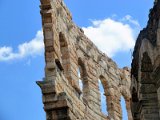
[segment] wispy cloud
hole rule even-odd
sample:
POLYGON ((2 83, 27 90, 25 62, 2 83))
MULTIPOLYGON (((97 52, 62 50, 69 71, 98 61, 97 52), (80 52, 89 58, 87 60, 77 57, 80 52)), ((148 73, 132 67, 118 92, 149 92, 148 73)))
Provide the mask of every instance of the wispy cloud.
POLYGON ((105 53, 110 57, 112 57, 116 55, 116 53, 121 52, 125 52, 131 50, 129 49, 133 49, 135 43, 135 39, 137 36, 138 31, 139 33, 140 26, 137 20, 135 20, 129 15, 124 16, 126 17, 116 20, 111 18, 107 18, 103 20, 93 20, 92 22, 92 26, 87 27, 83 27, 83 29, 85 33, 98 47, 101 50, 105 53))
POLYGON ((0 61, 7 61, 19 59, 22 59, 26 57, 40 55, 43 53, 44 49, 43 39, 43 35, 42 31, 38 31, 35 37, 35 38, 28 42, 26 42, 22 44, 19 45, 17 49, 18 52, 14 52, 13 48, 11 47, 6 46, 0 47, 0 61))
POLYGON ((127 15, 121 19, 123 23, 124 22, 128 22, 131 23, 137 27, 141 27, 140 26, 139 22, 132 17, 133 16, 127 15))
MULTIPOLYGON (((133 17, 129 15, 126 15, 126 16, 120 19, 115 20, 116 16, 114 19, 113 17, 104 19, 105 20, 92 20, 92 25, 93 26, 83 27, 83 29, 85 33, 98 47, 101 50, 109 56, 112 57, 116 55, 116 53, 123 51, 128 51, 131 49, 133 49, 135 42, 135 40, 140 29, 140 26, 137 20, 133 19, 133 17)), ((13 60, 22 59, 26 57, 34 56, 38 55, 42 55, 42 54, 44 50, 43 38, 43 34, 42 31, 38 31, 35 37, 36 38, 34 38, 28 42, 23 43, 18 46, 16 50, 15 49, 14 51, 12 46, 4 46, 0 47, 0 61, 9 61, 13 60)))

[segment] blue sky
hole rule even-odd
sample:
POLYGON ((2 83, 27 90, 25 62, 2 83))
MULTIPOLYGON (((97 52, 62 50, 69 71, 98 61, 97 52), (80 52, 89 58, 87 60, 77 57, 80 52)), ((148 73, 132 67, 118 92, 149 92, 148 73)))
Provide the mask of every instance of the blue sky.
MULTIPOLYGON (((0 91, 1 96, 0 99, 0 120, 45 120, 45 114, 43 108, 41 96, 41 92, 39 88, 34 82, 42 79, 44 75, 44 61, 42 41, 41 22, 41 17, 39 11, 39 6, 40 2, 37 0, 0 0, 0 67, 0 74, 1 78, 0 91)), ((86 34, 90 39, 93 30, 95 35, 93 42, 97 43, 99 48, 104 52, 108 53, 117 63, 119 67, 130 66, 131 58, 131 54, 130 49, 133 50, 133 41, 136 37, 139 30, 143 28, 146 24, 148 19, 148 13, 153 4, 153 1, 147 0, 106 0, 64 0, 67 5, 72 13, 74 22, 79 26, 83 28, 86 34), (108 41, 104 41, 104 39, 100 39, 101 37, 107 39, 109 35, 111 39, 110 44, 107 44, 108 41), (124 41, 125 32, 129 34, 128 39, 124 41), (95 31, 100 31, 100 34, 99 34, 95 31), (119 41, 114 41, 117 39, 117 35, 119 41), (109 29, 108 29, 107 25, 110 25, 109 29), (103 42, 106 44, 99 44, 103 42), (104 23, 104 29, 102 26, 104 23), (108 34, 111 32, 113 34, 108 34)))

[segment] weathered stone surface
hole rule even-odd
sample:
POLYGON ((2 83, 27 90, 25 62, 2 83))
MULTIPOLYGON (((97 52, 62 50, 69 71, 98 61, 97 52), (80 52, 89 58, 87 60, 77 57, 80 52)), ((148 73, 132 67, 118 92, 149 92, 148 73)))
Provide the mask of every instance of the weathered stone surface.
POLYGON ((160 93, 159 89, 160 87, 160 56, 160 6, 160 0, 156 0, 154 4, 154 7, 150 10, 149 19, 148 23, 146 28, 145 28, 141 31, 137 40, 133 55, 132 68, 131 72, 132 78, 132 83, 131 87, 132 95, 132 109, 133 119, 136 120, 160 120, 160 97, 159 99, 160 93))
POLYGON ((45 70, 45 77, 44 81, 37 83, 41 88, 43 95, 44 110, 46 111, 47 120, 122 120, 122 112, 120 102, 121 96, 125 97, 126 103, 126 108, 128 112, 128 120, 132 120, 130 105, 130 101, 131 97, 130 90, 131 81, 130 80, 130 69, 126 67, 123 69, 119 69, 114 61, 113 61, 98 49, 84 34, 83 30, 75 25, 72 20, 71 14, 65 5, 62 0, 41 0, 41 10, 43 30, 44 35, 45 51, 45 59, 46 63, 45 70), (101 110, 101 100, 99 86, 99 78, 104 88, 107 104, 108 116, 103 114, 101 110), (79 82, 80 78, 82 81, 83 88, 81 91, 79 82), (78 73, 78 69, 80 69, 80 73, 78 73))

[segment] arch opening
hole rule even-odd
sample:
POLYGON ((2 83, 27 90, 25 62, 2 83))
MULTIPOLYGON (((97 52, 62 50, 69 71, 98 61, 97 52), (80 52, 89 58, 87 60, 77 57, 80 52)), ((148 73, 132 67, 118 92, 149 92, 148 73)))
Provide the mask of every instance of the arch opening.
POLYGON ((100 76, 98 80, 99 87, 100 97, 101 98, 100 101, 100 105, 101 111, 104 115, 108 115, 107 106, 107 99, 106 92, 107 88, 106 90, 106 85, 103 83, 106 83, 105 78, 102 76, 100 76))
POLYGON ((121 102, 122 116, 122 120, 128 120, 128 114, 127 109, 126 102, 123 96, 121 96, 121 102))
POLYGON ((85 65, 84 61, 80 58, 78 58, 78 68, 77 68, 78 82, 77 80, 78 87, 80 91, 82 97, 86 99, 88 98, 87 94, 88 96, 87 92, 89 91, 88 88, 88 82, 86 78, 87 78, 87 74, 85 65))
POLYGON ((81 77, 82 73, 82 70, 80 66, 78 66, 78 80, 79 86, 81 91, 83 91, 83 86, 82 75, 81 77))

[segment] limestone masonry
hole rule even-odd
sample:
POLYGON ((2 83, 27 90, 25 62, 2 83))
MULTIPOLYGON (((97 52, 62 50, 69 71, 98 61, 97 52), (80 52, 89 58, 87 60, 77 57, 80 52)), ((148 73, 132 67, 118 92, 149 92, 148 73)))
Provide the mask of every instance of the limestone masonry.
MULTIPOLYGON (((73 23, 71 14, 63 2, 63 0, 41 0, 41 12, 44 37, 45 51, 45 60, 46 64, 45 69, 45 77, 43 81, 38 81, 37 83, 40 87, 42 91, 43 97, 44 109, 46 113, 46 120, 122 120, 122 111, 120 102, 122 95, 125 99, 127 112, 128 112, 128 120, 159 120, 158 96, 157 91, 160 94, 160 73, 160 49, 160 25, 159 21, 160 13, 160 1, 156 2, 154 7, 150 13, 150 19, 147 27, 140 34, 136 43, 132 65, 132 78, 130 75, 130 69, 126 67, 122 69, 118 68, 115 62, 99 50, 97 48, 84 34, 83 30, 73 23), (99 87, 99 79, 103 86, 105 93, 108 115, 103 114, 101 110, 101 95, 99 87), (82 80, 82 85, 78 83, 82 80), (132 113, 130 112, 132 107, 132 113)), ((159 104, 160 102, 160 96, 159 97, 159 104)))

